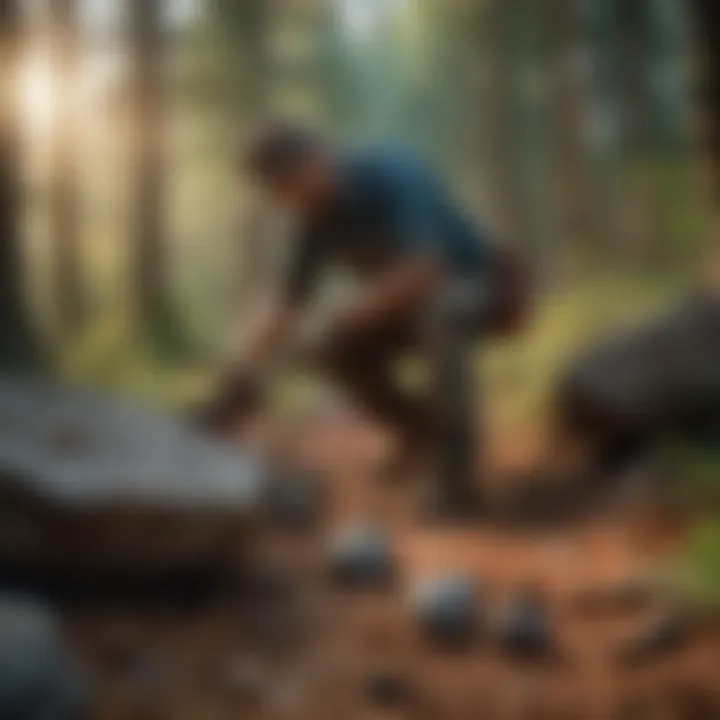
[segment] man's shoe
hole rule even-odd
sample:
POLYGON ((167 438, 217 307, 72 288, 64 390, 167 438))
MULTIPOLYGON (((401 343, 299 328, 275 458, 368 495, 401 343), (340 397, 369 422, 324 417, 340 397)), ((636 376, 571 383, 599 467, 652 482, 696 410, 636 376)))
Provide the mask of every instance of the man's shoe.
POLYGON ((487 506, 478 490, 474 488, 469 488, 461 490, 451 490, 447 488, 433 489, 425 498, 421 507, 421 513, 424 520, 433 523, 461 523, 478 521, 487 515, 487 506))

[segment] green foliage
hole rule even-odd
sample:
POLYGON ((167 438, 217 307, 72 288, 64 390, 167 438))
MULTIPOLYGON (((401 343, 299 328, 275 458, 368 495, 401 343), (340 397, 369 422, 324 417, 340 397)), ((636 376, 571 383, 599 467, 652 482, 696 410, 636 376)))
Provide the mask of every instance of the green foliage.
POLYGON ((685 553, 681 577, 683 583, 698 602, 714 609, 720 608, 720 519, 716 518, 699 523, 694 529, 685 553))
POLYGON ((668 489, 672 498, 681 503, 690 505, 696 508, 704 508, 720 501, 720 447, 715 443, 703 444, 678 440, 668 440, 658 451, 658 466, 663 474, 668 480, 668 489))
POLYGON ((714 611, 720 608, 720 517, 716 512, 720 498, 720 447, 716 444, 705 444, 676 440, 668 440, 658 449, 657 466, 665 481, 665 489, 674 505, 691 510, 693 514, 702 516, 690 530, 690 534, 675 564, 673 583, 678 589, 684 592, 696 603, 714 611))
POLYGON ((547 420, 550 402, 557 375, 576 352, 614 329, 655 312, 672 298, 675 290, 672 282, 655 279, 643 279, 613 275, 596 277, 540 299, 531 327, 519 336, 504 343, 480 349, 484 371, 483 401, 491 403, 495 416, 511 428, 539 427, 547 420))

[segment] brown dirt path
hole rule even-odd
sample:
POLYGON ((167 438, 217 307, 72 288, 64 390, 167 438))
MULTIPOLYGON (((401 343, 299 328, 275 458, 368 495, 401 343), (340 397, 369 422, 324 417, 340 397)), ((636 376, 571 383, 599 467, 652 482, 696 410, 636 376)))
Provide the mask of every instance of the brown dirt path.
MULTIPOLYGON (((639 575, 671 554, 683 537, 682 527, 631 507, 615 513, 601 513, 594 520, 530 531, 515 527, 427 528, 416 522, 417 489, 407 483, 388 488, 374 477, 381 441, 355 421, 338 418, 305 426, 290 449, 295 460, 323 470, 331 484, 330 525, 373 516, 389 527, 401 563, 396 591, 363 595, 341 594, 327 587, 321 560, 321 536, 298 537, 267 533, 258 540, 258 553, 265 562, 287 566, 297 575, 302 607, 299 638, 277 649, 252 637, 262 617, 234 597, 219 598, 206 607, 190 611, 171 609, 81 612, 70 618, 78 647, 99 678, 101 718, 223 720, 233 718, 296 718, 304 720, 352 720, 364 718, 433 718, 437 720, 612 719, 720 718, 720 634, 709 628, 696 631, 682 649, 637 668, 626 668, 613 659, 617 648, 655 608, 641 604, 627 609, 584 612, 577 601, 591 589, 616 586, 639 575), (489 638, 466 651, 447 655, 424 645, 402 605, 403 591, 416 578, 443 570, 459 570, 476 576, 486 589, 486 613, 493 619, 511 593, 528 585, 540 588, 547 601, 557 633, 558 661, 531 665, 503 658, 489 638), (362 693, 363 677, 369 668, 390 668, 409 678, 412 699, 391 713, 377 711, 362 693), (137 658, 128 665, 141 665, 129 673, 122 654, 137 658)), ((498 442, 495 463, 509 466, 517 461, 517 449, 498 442)))

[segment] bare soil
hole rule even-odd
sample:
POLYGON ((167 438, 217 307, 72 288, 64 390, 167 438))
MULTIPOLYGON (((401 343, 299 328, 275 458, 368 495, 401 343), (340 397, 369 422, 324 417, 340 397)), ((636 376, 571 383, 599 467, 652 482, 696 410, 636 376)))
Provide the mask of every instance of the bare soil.
MULTIPOLYGON (((236 718, 296 718, 304 720, 351 720, 363 718, 504 719, 664 718, 720 718, 720 634, 710 624, 694 625, 682 646, 631 668, 618 660, 618 651, 660 607, 656 598, 593 607, 583 601, 634 580, 670 559, 683 541, 686 524, 635 500, 591 516, 538 528, 480 522, 475 527, 430 527, 418 521, 419 482, 386 483, 378 479, 377 466, 382 443, 369 429, 353 419, 335 417, 305 424, 288 450, 295 462, 321 470, 329 484, 330 504, 324 526, 317 532, 295 534, 260 530, 252 553, 260 567, 280 569, 291 588, 258 600, 245 585, 209 596, 205 601, 185 607, 169 602, 148 606, 88 607, 67 611, 72 637, 97 689, 98 719, 221 720, 236 718), (405 605, 406 590, 416 578, 443 571, 463 571, 477 578, 483 589, 483 612, 490 627, 514 592, 530 586, 539 590, 547 602, 555 631, 556 657, 531 664, 505 657, 488 631, 467 649, 450 652, 431 647, 419 636, 405 605), (323 536, 338 524, 370 517, 383 524, 391 534, 400 566, 396 586, 378 592, 349 594, 330 587, 323 563, 323 536), (406 689, 393 708, 380 708, 367 691, 369 673, 386 672, 402 679, 406 689)), ((518 468, 534 452, 532 440, 512 442, 493 439, 492 476, 501 468, 518 468)))

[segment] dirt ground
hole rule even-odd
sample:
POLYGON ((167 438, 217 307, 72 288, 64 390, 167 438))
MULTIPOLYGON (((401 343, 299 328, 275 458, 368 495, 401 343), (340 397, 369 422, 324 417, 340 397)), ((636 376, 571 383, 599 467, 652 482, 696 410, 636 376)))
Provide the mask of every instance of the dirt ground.
MULTIPOLYGON (((294 436, 293 461, 320 469, 328 480, 330 505, 323 528, 317 533, 260 532, 253 552, 255 565, 275 571, 263 592, 248 593, 246 586, 219 593, 188 607, 166 602, 147 607, 89 608, 67 612, 72 637, 96 687, 99 719, 220 720, 235 718, 296 718, 306 720, 352 720, 366 718, 406 718, 511 720, 592 718, 663 719, 720 718, 720 634, 705 624, 692 627, 684 644, 634 667, 618 661, 618 651, 659 608, 657 598, 612 601, 613 590, 635 582, 672 555, 683 537, 683 523, 660 517, 642 503, 629 502, 577 522, 565 522, 540 528, 481 523, 474 527, 430 527, 417 521, 418 490, 412 482, 389 484, 377 478, 378 438, 355 420, 335 418, 308 424, 294 436), (450 652, 431 647, 417 633, 404 601, 413 580, 441 571, 464 571, 476 577, 482 588, 482 612, 489 628, 514 592, 530 586, 540 590, 548 605, 555 634, 556 657, 532 664, 505 657, 489 631, 466 649, 450 652), (399 562, 399 577, 391 589, 369 593, 345 593, 330 587, 323 562, 323 536, 336 525, 371 517, 390 531, 399 562), (384 708, 368 688, 377 673, 393 677, 400 688, 384 708)), ((491 462, 494 468, 517 466, 531 449, 497 441, 491 462)))

